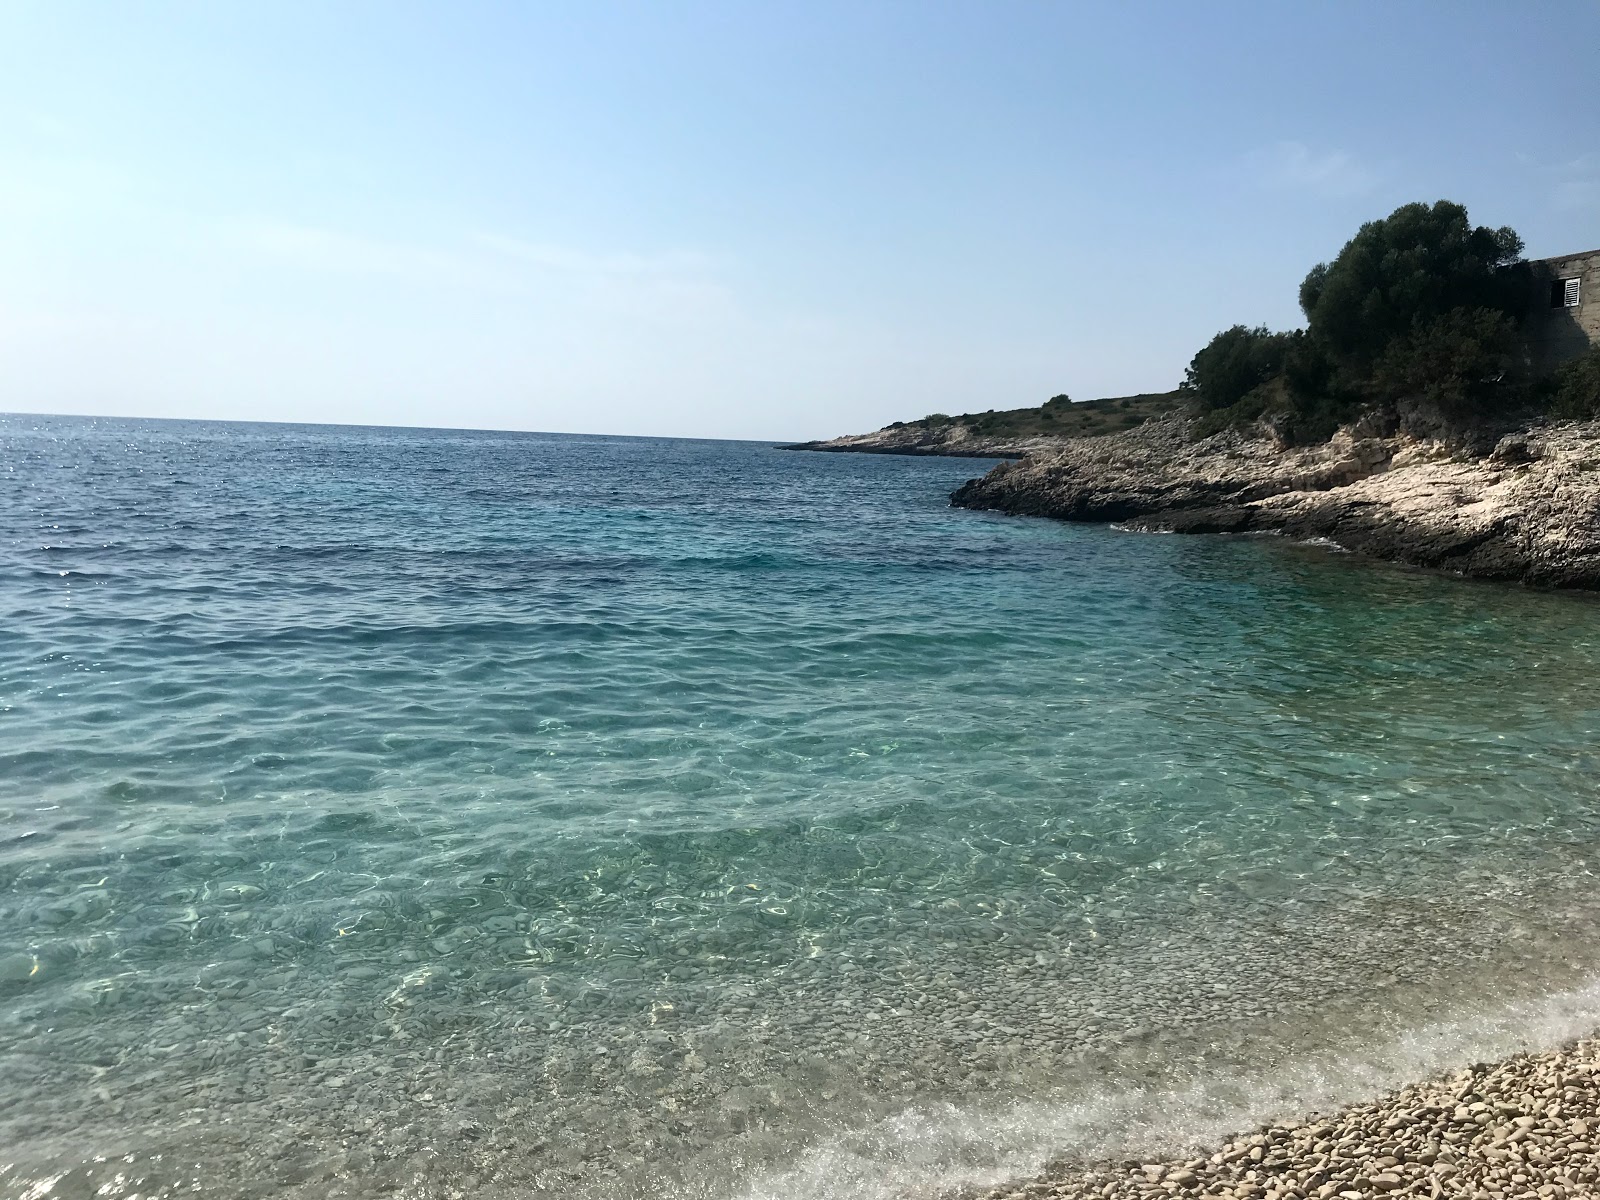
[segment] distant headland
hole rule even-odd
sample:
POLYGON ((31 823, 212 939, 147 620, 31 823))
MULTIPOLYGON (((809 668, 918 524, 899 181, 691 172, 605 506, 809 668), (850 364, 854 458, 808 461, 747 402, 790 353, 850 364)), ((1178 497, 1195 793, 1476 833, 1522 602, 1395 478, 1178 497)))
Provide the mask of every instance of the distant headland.
POLYGON ((788 447, 808 450, 1011 458, 952 493, 954 506, 1071 520, 1110 521, 1151 531, 1267 533, 1322 540, 1377 557, 1480 577, 1560 587, 1600 589, 1600 250, 1529 261, 1514 230, 1473 227, 1460 204, 1409 204, 1363 226, 1332 261, 1314 266, 1299 288, 1308 328, 1283 333, 1235 324, 1197 352, 1175 391, 1074 403, 1061 394, 1037 408, 922 418, 876 431, 788 447))
POLYGON ((801 450, 922 455, 1019 458, 1057 448, 1063 439, 1102 436, 1134 429, 1150 419, 1178 412, 1187 404, 1185 393, 1177 391, 1075 402, 1060 394, 1039 407, 956 415, 932 414, 915 421, 895 422, 875 432, 795 444, 782 448, 801 450))

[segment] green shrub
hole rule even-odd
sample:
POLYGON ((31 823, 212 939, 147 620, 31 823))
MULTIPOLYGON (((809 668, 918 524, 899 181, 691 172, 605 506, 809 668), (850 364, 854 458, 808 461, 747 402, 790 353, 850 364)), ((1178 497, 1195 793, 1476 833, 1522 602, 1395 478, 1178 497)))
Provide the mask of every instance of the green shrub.
POLYGON ((1251 327, 1236 325, 1219 333, 1192 358, 1180 387, 1192 395, 1199 411, 1230 409, 1254 390, 1283 371, 1291 335, 1271 333, 1265 326, 1251 327))
MULTIPOLYGON (((1291 370, 1286 371, 1252 390, 1228 408, 1198 411, 1189 424, 1190 436, 1197 439, 1228 429, 1264 425, 1282 442, 1289 445, 1307 445, 1326 441, 1340 426, 1354 419, 1361 409, 1363 398, 1359 393, 1343 388, 1334 380, 1318 391, 1297 391, 1291 370)), ((1302 374, 1309 372, 1313 382, 1319 377, 1303 360, 1297 365, 1302 374)))
POLYGON ((1553 377, 1553 394, 1550 406, 1551 415, 1564 419, 1589 420, 1600 418, 1600 347, 1593 347, 1584 354, 1558 368, 1553 377))
POLYGON ((1253 424, 1275 406, 1274 399, 1264 386, 1251 391, 1227 407, 1204 409, 1197 412, 1189 427, 1189 435, 1197 440, 1231 428, 1240 428, 1253 424))
POLYGON ((1514 321, 1502 311, 1481 307, 1454 309, 1431 319, 1418 318, 1409 331, 1393 339, 1375 364, 1372 382, 1390 398, 1420 394, 1447 412, 1465 413, 1485 408, 1495 399, 1506 399, 1512 389, 1501 387, 1515 367, 1518 339, 1514 321))
POLYGON ((1355 419, 1362 409, 1362 399, 1358 394, 1334 390, 1325 394, 1298 396, 1275 423, 1275 431, 1280 439, 1289 445, 1307 445, 1325 442, 1343 425, 1355 419))
POLYGON ((1304 399, 1337 395, 1344 390, 1336 364, 1325 348, 1304 331, 1296 331, 1290 334, 1284 362, 1284 377, 1293 396, 1304 399))

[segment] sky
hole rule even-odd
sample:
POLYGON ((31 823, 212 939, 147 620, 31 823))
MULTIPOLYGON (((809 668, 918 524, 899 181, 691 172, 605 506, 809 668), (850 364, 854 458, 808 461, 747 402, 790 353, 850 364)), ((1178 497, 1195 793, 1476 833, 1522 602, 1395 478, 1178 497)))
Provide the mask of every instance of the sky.
POLYGON ((1298 326, 1297 283, 1367 221, 1413 200, 1455 199, 1480 223, 1518 229, 1532 258, 1600 247, 1600 2, 1087 2, 1002 0, 487 3, 0 0, 0 411, 436 426, 783 440, 865 431, 899 419, 1170 389, 1211 334, 1234 323, 1298 326))

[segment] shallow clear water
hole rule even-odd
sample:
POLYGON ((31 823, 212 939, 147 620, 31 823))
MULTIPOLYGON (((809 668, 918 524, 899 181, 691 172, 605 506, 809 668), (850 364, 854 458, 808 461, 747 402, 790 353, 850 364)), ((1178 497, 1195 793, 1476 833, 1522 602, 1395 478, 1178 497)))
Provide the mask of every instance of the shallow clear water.
POLYGON ((1035 1170, 1052 1156, 1182 1140, 1272 1108, 1331 1102, 1407 1072, 1560 1034, 1596 1018, 1593 859, 1600 837, 1600 609, 1592 598, 1477 585, 1273 541, 1145 536, 949 510, 945 496, 983 462, 788 453, 754 444, 454 432, 0 417, 0 1075, 0 1195, 115 1195, 916 1196, 1035 1170))

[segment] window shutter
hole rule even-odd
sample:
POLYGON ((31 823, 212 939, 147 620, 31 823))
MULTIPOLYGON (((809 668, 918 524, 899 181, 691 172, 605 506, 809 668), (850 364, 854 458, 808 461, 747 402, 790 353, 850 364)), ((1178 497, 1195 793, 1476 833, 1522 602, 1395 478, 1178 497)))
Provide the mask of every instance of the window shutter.
POLYGON ((1564 289, 1564 307, 1577 307, 1580 302, 1580 279, 1575 277, 1563 281, 1564 289))

